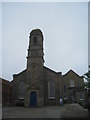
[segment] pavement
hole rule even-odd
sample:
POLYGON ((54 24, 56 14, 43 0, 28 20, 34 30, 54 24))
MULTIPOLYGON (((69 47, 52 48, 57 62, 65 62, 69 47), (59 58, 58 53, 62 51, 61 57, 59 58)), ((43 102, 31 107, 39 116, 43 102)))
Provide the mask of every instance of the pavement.
POLYGON ((48 106, 46 107, 36 108, 32 108, 18 107, 7 107, 3 108, 3 113, 2 111, 3 117, 4 118, 60 118, 60 112, 63 108, 64 107, 52 106, 48 106))
POLYGON ((87 109, 83 109, 82 106, 80 109, 80 106, 76 104, 73 105, 69 105, 59 106, 47 106, 39 108, 34 108, 18 107, 3 107, 2 114, 4 119, 5 118, 57 118, 70 117, 74 117, 78 116, 79 113, 79 117, 84 118, 82 117, 87 118, 88 118, 88 111, 87 109))

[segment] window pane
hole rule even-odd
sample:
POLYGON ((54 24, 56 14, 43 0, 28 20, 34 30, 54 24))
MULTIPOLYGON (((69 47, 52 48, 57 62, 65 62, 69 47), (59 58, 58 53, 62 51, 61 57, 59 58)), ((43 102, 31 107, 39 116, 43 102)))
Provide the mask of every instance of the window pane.
POLYGON ((24 99, 25 87, 25 83, 23 82, 22 81, 19 85, 19 98, 20 98, 24 99))
POLYGON ((48 94, 49 98, 55 98, 55 84, 53 80, 50 80, 48 83, 48 94))
POLYGON ((74 80, 71 80, 70 83, 70 87, 74 87, 74 80))

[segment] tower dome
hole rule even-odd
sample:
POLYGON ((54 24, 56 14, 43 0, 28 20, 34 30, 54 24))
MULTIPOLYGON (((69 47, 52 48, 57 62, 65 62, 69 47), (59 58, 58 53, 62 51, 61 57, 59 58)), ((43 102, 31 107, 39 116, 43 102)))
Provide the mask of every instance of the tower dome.
POLYGON ((30 34, 31 36, 35 35, 39 35, 43 36, 42 31, 39 29, 33 29, 30 34))

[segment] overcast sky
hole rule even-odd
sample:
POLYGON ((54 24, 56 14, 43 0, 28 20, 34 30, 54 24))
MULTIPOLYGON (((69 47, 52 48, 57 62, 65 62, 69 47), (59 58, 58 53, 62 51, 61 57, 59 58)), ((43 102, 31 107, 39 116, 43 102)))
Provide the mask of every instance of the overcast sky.
POLYGON ((2 6, 2 57, 2 77, 8 80, 12 80, 13 79, 12 75, 20 72, 26 68, 27 61, 26 56, 27 58, 27 51, 29 43, 29 34, 33 29, 38 28, 43 32, 44 40, 44 57, 45 63, 44 65, 56 71, 57 72, 62 72, 62 74, 64 74, 70 70, 71 69, 72 69, 77 73, 82 76, 88 69, 88 2, 75 2, 77 3, 72 2, 54 3, 56 2, 46 3, 30 3, 26 2, 22 3, 23 2, 17 3, 9 3, 11 2, 5 3, 3 1, 2 6))

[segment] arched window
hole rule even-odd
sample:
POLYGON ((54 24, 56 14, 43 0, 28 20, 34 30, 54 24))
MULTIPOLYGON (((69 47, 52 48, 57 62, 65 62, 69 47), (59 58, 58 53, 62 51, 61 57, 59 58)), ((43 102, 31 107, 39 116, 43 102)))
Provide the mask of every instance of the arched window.
POLYGON ((54 99, 55 97, 55 84, 54 80, 49 80, 48 85, 48 98, 50 99, 54 99))
POLYGON ((24 99, 25 91, 25 83, 23 82, 22 81, 19 85, 19 99, 24 99))

